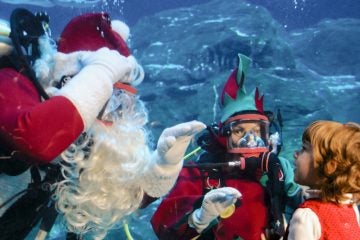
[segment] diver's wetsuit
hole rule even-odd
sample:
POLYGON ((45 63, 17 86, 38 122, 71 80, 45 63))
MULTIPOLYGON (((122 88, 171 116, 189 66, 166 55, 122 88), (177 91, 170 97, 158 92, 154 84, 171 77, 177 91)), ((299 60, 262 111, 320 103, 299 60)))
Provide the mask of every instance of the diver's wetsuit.
MULTIPOLYGON (((229 218, 224 219, 218 218, 218 221, 211 223, 209 227, 203 231, 199 239, 235 239, 238 237, 248 240, 258 240, 267 227, 274 227, 277 220, 281 221, 281 213, 283 210, 282 199, 284 198, 282 178, 278 178, 281 168, 275 154, 269 155, 268 171, 268 178, 274 180, 268 181, 266 189, 258 182, 261 175, 261 158, 252 158, 247 160, 246 168, 242 170, 238 167, 229 168, 225 167, 208 169, 196 167, 186 167, 182 169, 176 185, 170 193, 162 202, 155 213, 151 221, 153 228, 159 239, 190 239, 198 235, 196 231, 188 225, 188 217, 193 211, 201 206, 202 201, 204 194, 212 188, 221 187, 232 187, 238 189, 242 194, 241 204, 229 218)), ((231 155, 226 153, 204 153, 201 157, 195 164, 212 163, 217 163, 227 161, 231 155)), ((283 235, 284 228, 279 229, 283 235)))

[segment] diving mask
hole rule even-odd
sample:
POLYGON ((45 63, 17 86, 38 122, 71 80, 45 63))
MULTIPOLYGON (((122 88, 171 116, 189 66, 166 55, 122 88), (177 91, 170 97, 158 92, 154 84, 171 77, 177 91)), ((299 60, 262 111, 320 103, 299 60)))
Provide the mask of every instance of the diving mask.
POLYGON ((227 140, 227 148, 228 152, 233 153, 239 153, 245 155, 250 155, 268 151, 269 126, 269 122, 266 116, 258 114, 243 114, 241 115, 237 115, 233 117, 226 121, 224 127, 228 133, 226 134, 227 140))
POLYGON ((101 120, 105 122, 110 122, 110 123, 115 121, 118 119, 123 117, 125 112, 130 111, 132 110, 135 102, 135 98, 136 96, 137 90, 131 86, 129 85, 118 82, 114 84, 114 88, 112 96, 111 96, 106 105, 101 116, 101 120))

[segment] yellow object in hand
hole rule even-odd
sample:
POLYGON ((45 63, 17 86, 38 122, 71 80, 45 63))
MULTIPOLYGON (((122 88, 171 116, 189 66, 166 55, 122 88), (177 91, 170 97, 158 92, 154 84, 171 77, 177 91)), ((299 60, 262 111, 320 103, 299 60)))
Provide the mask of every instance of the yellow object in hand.
POLYGON ((234 213, 236 208, 235 209, 235 204, 233 204, 231 205, 224 210, 220 215, 220 217, 224 219, 228 218, 234 213))

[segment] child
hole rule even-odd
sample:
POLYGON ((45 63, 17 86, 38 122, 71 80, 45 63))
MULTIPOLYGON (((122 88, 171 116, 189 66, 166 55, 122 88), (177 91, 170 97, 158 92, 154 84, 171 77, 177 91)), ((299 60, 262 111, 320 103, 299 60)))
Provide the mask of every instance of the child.
POLYGON ((359 212, 357 206, 360 202, 360 125, 353 123, 342 124, 337 122, 329 121, 318 121, 309 125, 303 134, 302 139, 303 144, 301 150, 294 153, 296 169, 295 172, 295 181, 300 184, 309 187, 307 200, 296 210, 290 222, 288 231, 288 239, 305 240, 320 239, 324 239, 328 240, 333 239, 360 239, 359 212))

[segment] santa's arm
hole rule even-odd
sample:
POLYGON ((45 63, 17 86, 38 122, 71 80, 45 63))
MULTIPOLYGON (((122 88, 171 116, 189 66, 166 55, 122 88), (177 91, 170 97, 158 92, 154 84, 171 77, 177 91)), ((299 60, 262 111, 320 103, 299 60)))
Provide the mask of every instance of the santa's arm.
POLYGON ((151 161, 147 171, 145 171, 143 180, 143 188, 146 193, 147 194, 152 197, 160 197, 168 193, 175 183, 183 164, 183 157, 191 139, 198 132, 206 128, 204 124, 198 121, 192 121, 185 123, 179 124, 173 127, 164 130, 159 139, 156 151, 153 153, 151 161))
POLYGON ((74 105, 69 100, 64 97, 54 97, 44 102, 40 102, 40 97, 36 90, 30 81, 22 75, 11 69, 5 69, 0 71, 0 86, 1 92, 0 107, 3 111, 0 115, 0 122, 1 126, 0 133, 2 147, 9 150, 9 153, 14 152, 25 156, 26 160, 30 160, 38 162, 49 162, 58 155, 78 137, 82 130, 84 125, 82 120, 74 105))
POLYGON ((112 93, 112 87, 113 83, 127 77, 128 72, 131 70, 131 66, 127 61, 125 57, 121 56, 118 52, 107 49, 101 49, 93 53, 84 55, 84 59, 81 59, 84 68, 76 75, 60 90, 55 94, 58 95, 44 102, 40 102, 38 94, 29 81, 22 75, 15 73, 3 78, 8 78, 7 84, 8 92, 4 88, 2 104, 5 109, 5 113, 0 117, 2 139, 7 142, 9 148, 23 153, 28 156, 33 160, 40 162, 49 162, 57 156, 77 138, 82 131, 90 126, 103 106, 112 93), (10 104, 7 99, 11 99, 10 104))
POLYGON ((56 95, 65 97, 71 101, 79 113, 84 123, 84 130, 87 130, 95 120, 98 114, 112 94, 113 88, 113 84, 118 81, 129 83, 129 75, 133 67, 129 60, 114 50, 110 50, 107 48, 102 48, 95 52, 80 52, 83 54, 79 54, 79 64, 83 66, 80 72, 73 77, 66 85, 54 94, 56 95))

